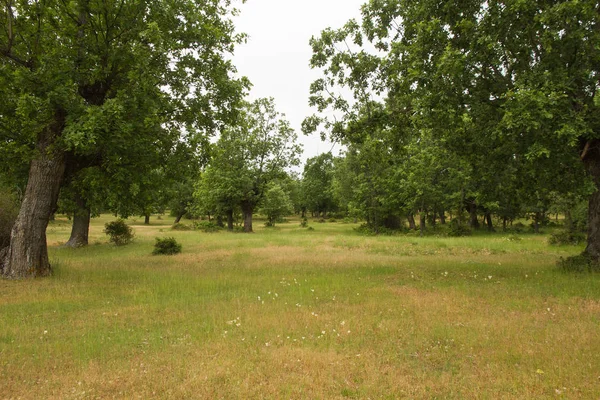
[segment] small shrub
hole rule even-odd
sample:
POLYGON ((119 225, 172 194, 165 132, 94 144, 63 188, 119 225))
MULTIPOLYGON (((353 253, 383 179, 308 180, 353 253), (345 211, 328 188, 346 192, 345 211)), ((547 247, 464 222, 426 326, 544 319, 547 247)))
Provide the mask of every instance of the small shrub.
POLYGON ((132 228, 122 219, 117 220, 105 224, 105 228, 104 232, 109 236, 109 241, 113 243, 118 246, 126 245, 132 242, 134 238, 134 233, 132 228))
POLYGON ((156 242, 154 246, 153 255, 172 255, 180 253, 183 247, 172 237, 166 237, 164 238, 156 238, 156 242))
POLYGON ((565 258, 567 259, 561 257, 557 264, 563 272, 573 273, 596 272, 600 272, 600 263, 597 261, 592 259, 587 253, 584 253, 579 255, 571 257, 565 258))
POLYGON ((217 232, 223 229, 224 228, 220 227, 215 223, 211 221, 198 221, 194 222, 194 229, 202 231, 206 233, 212 233, 217 232))
POLYGON ((581 232, 564 230, 553 234, 549 237, 548 242, 551 245, 578 245, 586 241, 586 235, 581 232))
POLYGON ((459 237, 468 236, 472 234, 472 232, 470 228, 465 225, 463 225, 459 224, 457 220, 454 220, 450 223, 450 227, 448 231, 447 235, 451 237, 459 237))
POLYGON ((304 216, 301 220, 300 226, 304 228, 308 227, 308 219, 305 217, 304 216))
POLYGON ((188 231, 192 229, 189 225, 181 223, 177 223, 173 225, 172 225, 171 229, 177 231, 188 231))
POLYGON ((314 228, 312 227, 308 227, 307 230, 310 231, 314 231, 314 228))
POLYGON ((338 221, 334 218, 329 218, 328 222, 332 223, 336 223, 338 221))
POLYGON ((327 221, 323 218, 321 218, 316 221, 319 223, 324 223, 327 221))

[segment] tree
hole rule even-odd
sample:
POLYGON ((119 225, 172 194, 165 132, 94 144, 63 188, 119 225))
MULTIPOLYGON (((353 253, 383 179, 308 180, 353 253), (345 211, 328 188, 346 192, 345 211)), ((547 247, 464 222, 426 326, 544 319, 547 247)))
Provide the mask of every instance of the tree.
POLYGON ((302 191, 304 198, 303 202, 309 211, 316 213, 318 217, 322 213, 324 218, 328 211, 333 211, 336 207, 333 189, 333 183, 334 167, 332 153, 323 153, 321 155, 308 159, 304 167, 302 183, 302 191))
POLYGON ((151 155, 155 149, 171 148, 180 140, 193 142, 196 137, 217 132, 231 116, 247 80, 232 80, 233 66, 226 56, 244 37, 236 34, 228 17, 232 11, 229 0, 182 1, 162 0, 151 2, 137 0, 108 2, 93 0, 76 0, 68 2, 51 0, 44 2, 6 2, 0 13, 2 24, 0 40, 0 154, 30 165, 28 179, 19 215, 13 228, 7 256, 1 261, 3 277, 47 276, 51 271, 47 253, 45 233, 49 218, 55 209, 61 185, 67 172, 73 174, 84 166, 102 165, 108 173, 126 171, 128 154, 151 155))
POLYGON ((275 226, 276 222, 284 216, 287 215, 293 211, 291 202, 288 195, 285 192, 279 185, 273 183, 266 191, 260 205, 260 213, 267 217, 267 226, 275 226))
POLYGON ((274 99, 258 99, 252 103, 247 104, 237 124, 225 130, 216 145, 212 160, 199 185, 199 197, 219 204, 227 204, 227 208, 237 203, 241 208, 244 218, 244 232, 253 232, 252 223, 253 213, 263 198, 270 183, 285 176, 285 168, 299 163, 298 157, 301 152, 301 146, 295 143, 297 136, 283 116, 275 110, 274 99))

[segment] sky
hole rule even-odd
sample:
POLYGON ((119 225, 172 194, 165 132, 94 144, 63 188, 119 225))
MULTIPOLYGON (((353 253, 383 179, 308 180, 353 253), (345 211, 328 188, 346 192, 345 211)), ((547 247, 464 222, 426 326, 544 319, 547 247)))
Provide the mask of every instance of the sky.
POLYGON ((302 161, 333 149, 334 156, 339 152, 341 146, 333 146, 328 142, 322 142, 317 134, 308 137, 301 133, 301 124, 304 118, 316 112, 308 106, 310 84, 322 74, 317 70, 311 70, 309 64, 312 53, 309 43, 311 36, 319 36, 321 31, 329 27, 336 29, 342 26, 351 18, 360 18, 360 6, 367 0, 248 0, 245 4, 238 4, 241 14, 233 19, 238 32, 243 32, 249 35, 247 43, 238 46, 234 56, 234 62, 240 75, 248 77, 253 85, 250 94, 250 100, 262 97, 274 97, 278 112, 283 113, 296 131, 304 149, 302 161))

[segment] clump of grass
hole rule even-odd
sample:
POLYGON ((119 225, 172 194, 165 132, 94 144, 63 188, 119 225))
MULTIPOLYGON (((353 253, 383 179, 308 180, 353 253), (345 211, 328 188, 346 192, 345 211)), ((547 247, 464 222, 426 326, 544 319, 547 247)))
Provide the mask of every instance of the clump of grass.
POLYGON ((172 237, 166 237, 164 238, 157 238, 154 246, 153 255, 172 255, 180 253, 183 247, 172 237))
POLYGON ((119 219, 105 224, 105 228, 104 232, 109 236, 109 241, 113 243, 118 246, 126 245, 132 242, 134 238, 134 231, 123 219, 119 219))

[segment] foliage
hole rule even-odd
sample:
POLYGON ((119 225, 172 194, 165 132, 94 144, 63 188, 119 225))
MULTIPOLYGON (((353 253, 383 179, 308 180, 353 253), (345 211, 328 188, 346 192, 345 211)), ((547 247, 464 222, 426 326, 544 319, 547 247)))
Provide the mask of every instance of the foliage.
POLYGON ((582 232, 570 230, 561 230, 558 232, 556 232, 550 235, 548 242, 551 245, 578 245, 586 242, 586 235, 582 232))
POLYGON ((565 258, 561 258, 558 262, 559 267, 563 272, 572 273, 582 273, 586 272, 595 273, 600 273, 600 263, 598 260, 594 260, 590 255, 584 252, 582 254, 570 257, 565 258))
POLYGON ((266 191, 259 210, 261 214, 266 216, 267 218, 266 226, 275 226, 275 223, 279 221, 282 217, 292 212, 293 211, 291 202, 288 196, 279 185, 275 184, 268 189, 266 191))
POLYGON ((109 236, 109 241, 113 243, 118 246, 126 245, 132 242, 134 238, 134 233, 132 228, 122 219, 119 219, 105 224, 104 232, 109 236))
POLYGON ((157 236, 152 255, 172 255, 180 253, 183 247, 172 237, 158 238, 157 236))
POLYGON ((195 230, 199 230, 206 233, 212 233, 217 232, 222 230, 223 228, 219 226, 213 221, 196 221, 192 224, 195 230))
POLYGON ((177 231, 187 231, 192 229, 192 227, 190 225, 181 223, 176 223, 172 225, 171 229, 177 231))
POLYGON ((448 236, 453 237, 457 237, 468 236, 472 234, 472 232, 470 228, 463 224, 460 224, 458 220, 452 220, 450 224, 450 227, 448 231, 448 236))
POLYGON ((304 228, 308 227, 308 219, 306 217, 302 217, 300 225, 300 227, 304 228))

